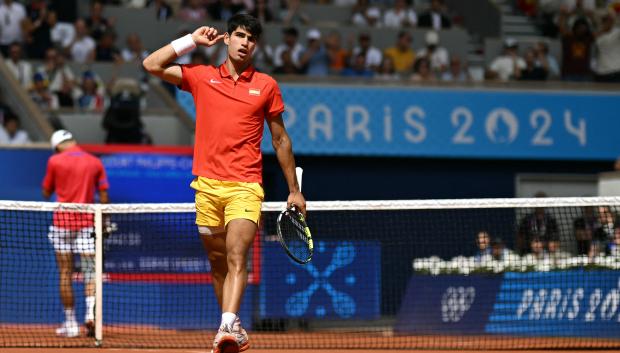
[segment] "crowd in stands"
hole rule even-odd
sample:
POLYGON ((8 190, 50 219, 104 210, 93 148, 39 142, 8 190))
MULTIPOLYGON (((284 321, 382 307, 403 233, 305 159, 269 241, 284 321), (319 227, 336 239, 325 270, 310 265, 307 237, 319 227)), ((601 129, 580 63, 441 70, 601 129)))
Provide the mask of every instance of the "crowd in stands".
MULTIPOLYGON (((535 75, 536 79, 559 78, 568 81, 575 81, 620 82, 620 29, 617 24, 617 18, 620 13, 620 0, 517 0, 518 7, 534 20, 543 36, 559 40, 562 48, 562 59, 559 73, 548 67, 541 61, 539 65, 543 70, 535 75)), ((512 79, 523 79, 523 70, 528 66, 525 61, 513 55, 514 68, 511 73, 512 79)))
MULTIPOLYGON (((476 250, 474 255, 467 258, 461 256, 454 258, 451 262, 441 264, 436 257, 414 260, 414 266, 416 270, 450 271, 452 266, 459 262, 464 274, 477 270, 500 272, 507 270, 523 271, 530 270, 549 270, 592 265, 620 269, 620 218, 610 206, 587 206, 582 208, 580 215, 571 220, 570 231, 572 235, 572 240, 561 236, 561 231, 556 218, 548 209, 542 207, 536 208, 519 219, 516 229, 514 250, 508 248, 505 241, 500 237, 493 237, 488 230, 479 230, 475 237, 476 250), (568 245, 569 241, 575 244, 574 250, 568 245)), ((538 193, 535 197, 545 197, 545 193, 538 193)))
MULTIPOLYGON (((92 62, 106 62, 118 65, 133 63, 139 66, 152 49, 144 47, 139 33, 127 33, 123 39, 118 37, 115 19, 106 17, 105 6, 114 5, 153 9, 157 21, 181 20, 187 26, 177 34, 181 35, 193 29, 193 25, 226 20, 239 11, 252 13, 265 23, 278 23, 282 29, 282 42, 273 44, 262 38, 255 53, 255 65, 260 71, 281 75, 304 75, 310 77, 352 77, 381 81, 421 83, 434 82, 467 82, 473 80, 467 57, 461 57, 442 44, 442 31, 462 24, 462 19, 447 7, 443 0, 308 0, 304 2, 325 3, 350 9, 349 25, 356 29, 351 35, 343 35, 337 27, 319 26, 320 19, 314 19, 303 12, 302 0, 92 0, 86 17, 79 17, 77 0, 0 0, 0 45, 0 50, 10 71, 42 110, 74 109, 82 111, 103 112, 110 104, 110 88, 118 77, 106 77, 104 81, 92 67, 92 62), (373 46, 374 28, 393 28, 393 44, 382 47, 373 46), (412 29, 420 29, 425 32, 423 43, 413 43, 412 29), (301 25, 308 29, 300 34, 301 25)), ((503 53, 486 65, 484 78, 491 80, 541 80, 558 79, 576 81, 592 80, 614 82, 620 81, 620 28, 615 24, 620 1, 568 0, 515 0, 516 5, 536 21, 545 35, 562 40, 562 58, 556 58, 550 53, 548 39, 543 38, 534 46, 522 48, 517 38, 505 38, 503 53)), ((210 48, 201 48, 179 59, 179 63, 203 63, 220 64, 226 57, 225 47, 221 44, 210 48)))

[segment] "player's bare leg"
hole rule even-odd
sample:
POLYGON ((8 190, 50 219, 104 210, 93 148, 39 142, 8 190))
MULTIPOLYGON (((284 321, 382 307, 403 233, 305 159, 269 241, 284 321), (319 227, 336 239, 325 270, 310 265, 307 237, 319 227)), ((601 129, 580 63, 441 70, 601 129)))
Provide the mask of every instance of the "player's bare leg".
POLYGON ((84 292, 86 300, 86 304, 85 325, 88 338, 95 336, 94 314, 95 298, 95 263, 94 254, 81 254, 81 267, 84 278, 84 292))
POLYGON ((57 252, 56 257, 59 274, 60 297, 65 313, 65 323, 55 332, 59 335, 67 337, 75 337, 79 335, 79 327, 75 318, 74 305, 74 298, 72 284, 73 262, 73 258, 71 253, 66 254, 57 252))
POLYGON ((223 288, 225 279, 228 271, 226 255, 226 234, 223 233, 209 235, 207 234, 201 234, 202 243, 207 252, 209 261, 211 266, 211 270, 214 290, 220 309, 223 305, 223 288))
MULTIPOLYGON (((226 233, 219 233, 215 234, 201 234, 203 245, 207 252, 209 261, 211 266, 211 270, 214 290, 220 309, 223 307, 223 289, 228 270, 226 251, 226 233)), ((231 335, 231 333, 226 331, 221 325, 213 343, 213 348, 212 352, 226 352, 230 351, 235 352, 239 352, 239 345, 235 336, 231 335)))

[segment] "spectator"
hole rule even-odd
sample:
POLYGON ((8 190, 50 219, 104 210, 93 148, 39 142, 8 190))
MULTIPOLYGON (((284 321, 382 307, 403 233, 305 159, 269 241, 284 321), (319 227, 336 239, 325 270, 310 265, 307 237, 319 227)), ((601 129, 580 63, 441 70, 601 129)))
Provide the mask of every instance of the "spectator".
POLYGON ((486 73, 487 79, 498 79, 502 81, 507 81, 511 79, 519 79, 521 70, 526 67, 526 63, 522 58, 518 56, 518 44, 516 40, 510 37, 507 37, 504 42, 504 47, 503 54, 494 59, 486 73))
POLYGON ((80 87, 80 94, 77 100, 78 106, 81 110, 90 111, 102 111, 104 107, 103 83, 96 76, 92 71, 85 71, 82 76, 80 87))
POLYGON ((202 0, 188 0, 186 4, 181 8, 178 14, 179 19, 184 22, 204 22, 208 20, 208 16, 207 11, 202 2, 202 0))
POLYGON ((281 3, 284 5, 283 12, 281 16, 283 25, 286 26, 304 25, 309 23, 311 21, 306 14, 301 11, 301 0, 287 0, 281 3))
POLYGON ((209 62, 208 58, 203 51, 201 51, 195 50, 197 51, 192 51, 190 54, 190 61, 189 63, 193 65, 205 65, 209 63, 209 62))
POLYGON ((377 48, 371 45, 371 38, 369 32, 363 32, 359 34, 358 41, 358 46, 354 48, 352 54, 354 57, 361 53, 361 54, 365 55, 365 63, 368 69, 372 71, 377 71, 380 64, 382 60, 382 55, 381 51, 377 48))
POLYGON ((257 0, 255 7, 250 14, 259 20, 263 24, 268 22, 272 22, 276 19, 273 13, 269 7, 266 0, 257 0))
POLYGON ((346 67, 349 60, 350 55, 350 51, 342 47, 342 40, 341 36, 339 32, 334 30, 329 33, 325 41, 325 44, 330 63, 329 65, 330 73, 338 75, 346 67))
POLYGON ((562 49, 563 53, 562 70, 562 77, 564 80, 581 82, 591 80, 591 75, 590 65, 591 57, 591 51, 594 39, 586 19, 579 19, 574 22, 570 31, 568 28, 566 15, 562 15, 560 22, 560 31, 562 38, 562 49))
POLYGON ((120 51, 115 45, 116 39, 116 33, 111 29, 104 32, 101 36, 99 40, 96 45, 95 53, 95 58, 97 61, 110 62, 121 63, 123 60, 121 56, 120 51))
POLYGON ((134 33, 129 33, 126 38, 126 47, 121 50, 121 56, 124 62, 129 62, 142 63, 143 59, 149 55, 148 51, 143 48, 142 42, 138 34, 134 33))
POLYGON ((116 81, 111 90, 112 97, 109 106, 104 114, 103 127, 107 132, 106 143, 131 143, 135 144, 150 143, 150 138, 144 133, 141 119, 140 102, 141 91, 138 83, 130 79, 124 79, 116 81))
POLYGON ((283 30, 283 36, 284 34, 283 42, 277 46, 274 52, 274 72, 283 73, 299 73, 300 69, 299 62, 301 56, 305 49, 302 45, 298 43, 298 30, 294 27, 288 27, 283 30))
POLYGON ((95 54, 96 44, 95 40, 88 34, 88 29, 84 20, 78 19, 75 23, 75 31, 76 35, 74 40, 70 47, 71 59, 77 63, 84 64, 92 62, 95 58, 95 54))
POLYGON ((352 14, 351 21, 354 25, 362 27, 371 27, 380 26, 381 12, 379 8, 374 6, 369 6, 368 0, 359 0, 357 4, 352 9, 352 14))
POLYGON ((501 238, 494 238, 491 242, 491 253, 493 260, 498 261, 509 261, 511 256, 514 256, 510 249, 506 248, 505 244, 501 238))
POLYGON ((231 1, 233 0, 219 0, 221 1, 212 2, 207 8, 208 13, 211 19, 218 21, 226 21, 235 14, 245 10, 244 4, 236 4, 231 1))
POLYGON ((27 50, 27 56, 32 59, 42 59, 44 56, 47 49, 53 46, 51 35, 51 30, 52 26, 47 8, 46 1, 40 0, 32 2, 28 7, 29 15, 24 22, 23 28, 25 29, 25 42, 27 50))
MULTIPOLYGON (((537 239, 545 245, 548 240, 558 238, 558 228, 557 223, 554 217, 546 212, 545 207, 537 207, 533 212, 524 216, 520 223, 516 240, 517 250, 520 255, 526 254, 532 251, 531 247, 532 239, 537 239)), ((545 192, 538 192, 534 197, 546 197, 545 192)))
POLYGON ((576 241, 577 251, 577 255, 587 255, 590 250, 594 232, 598 227, 598 220, 594 213, 594 207, 590 206, 586 206, 582 208, 582 216, 574 220, 573 224, 573 228, 576 241))
POLYGON ((478 232, 476 238, 477 251, 474 257, 476 263, 479 263, 487 261, 491 259, 492 255, 491 240, 490 236, 488 232, 483 230, 478 232))
POLYGON ((529 250, 523 258, 523 262, 529 265, 533 265, 540 261, 544 260, 549 259, 549 255, 545 247, 545 242, 540 236, 535 236, 530 239, 529 246, 529 250))
POLYGON ((51 28, 50 34, 53 45, 64 50, 68 50, 68 49, 75 38, 75 28, 73 24, 68 22, 62 22, 58 21, 58 14, 54 11, 50 11, 48 14, 48 22, 51 28))
POLYGON ((442 74, 441 80, 447 82, 471 82, 471 77, 465 65, 462 64, 460 57, 452 55, 450 62, 449 69, 442 74))
POLYGON ((367 67, 366 60, 366 55, 360 52, 354 56, 353 64, 349 67, 344 68, 341 72, 342 76, 350 77, 369 78, 373 78, 374 72, 367 67))
POLYGON ((416 61, 414 65, 414 72, 410 79, 414 82, 433 82, 437 80, 431 68, 429 59, 424 56, 420 56, 416 61))
POLYGON ((172 7, 168 4, 166 0, 149 0, 147 3, 147 7, 153 8, 155 12, 156 19, 161 22, 165 22, 169 20, 173 15, 173 11, 172 7))
POLYGON ((112 21, 103 16, 104 4, 100 1, 95 0, 91 3, 90 12, 89 16, 85 18, 84 22, 88 30, 90 35, 95 41, 99 41, 102 37, 104 33, 113 28, 113 24, 112 21))
POLYGON ((373 77, 377 80, 386 81, 398 81, 401 77, 395 68, 394 61, 391 56, 383 56, 382 62, 378 70, 376 75, 373 77))
POLYGON ((519 79, 526 81, 543 81, 547 79, 548 73, 546 69, 542 66, 538 66, 536 60, 536 54, 534 48, 529 48, 526 50, 525 57, 526 67, 520 71, 520 75, 519 79))
POLYGON ((50 111, 54 111, 58 109, 59 103, 57 98, 49 89, 49 84, 48 80, 42 72, 38 72, 33 75, 33 87, 30 93, 31 98, 38 107, 45 112, 50 111))
POLYGON ((407 5, 407 0, 395 0, 393 8, 388 9, 384 14, 383 19, 383 24, 387 27, 396 28, 411 27, 415 27, 417 24, 417 15, 415 11, 407 5))
POLYGON ((0 52, 4 57, 8 57, 9 47, 13 42, 23 43, 23 32, 22 28, 27 20, 26 8, 19 2, 11 0, 4 0, 0 5, 0 19, 4 19, 0 23, 0 52))
POLYGON ((13 114, 5 115, 2 127, 0 129, 0 145, 4 144, 15 145, 27 144, 31 142, 28 135, 26 131, 20 128, 20 123, 18 117, 13 114))
POLYGON ((329 57, 325 48, 321 40, 321 34, 319 30, 315 28, 308 30, 306 37, 307 39, 307 48, 301 57, 299 64, 302 69, 308 76, 321 77, 327 76, 329 72, 329 57))
POLYGON ((5 117, 12 116, 16 116, 16 115, 11 108, 7 105, 3 103, 2 104, 2 100, 0 97, 0 125, 1 127, 3 122, 5 118, 5 117))
POLYGON ((554 56, 550 54, 549 50, 549 46, 547 42, 543 41, 539 41, 535 47, 536 61, 536 65, 541 67, 545 69, 548 73, 548 78, 556 79, 560 77, 560 68, 557 60, 554 56))
POLYGON ((273 49, 270 45, 266 43, 263 36, 261 36, 256 46, 253 56, 253 62, 254 66, 258 71, 266 73, 270 73, 273 68, 273 49))
POLYGON ((564 260, 570 257, 569 253, 561 249, 561 241, 557 238, 551 238, 547 243, 547 248, 549 257, 553 264, 557 264, 559 261, 564 260))
POLYGON ((73 101, 75 93, 75 75, 71 69, 66 63, 66 58, 63 53, 54 48, 49 48, 46 53, 44 64, 36 70, 43 73, 45 77, 49 78, 49 90, 55 94, 61 107, 74 107, 74 102, 73 101))
POLYGON ((381 15, 381 11, 378 7, 372 6, 367 9, 365 19, 364 17, 365 23, 365 24, 360 23, 359 25, 370 28, 376 27, 374 28, 382 27, 381 15))
POLYGON ((30 89, 32 85, 32 65, 27 61, 22 59, 22 47, 19 43, 15 42, 10 46, 8 59, 5 62, 9 70, 20 84, 20 85, 26 89, 30 89))
POLYGON ((50 9, 54 11, 57 14, 59 22, 61 22, 73 24, 77 19, 78 5, 78 0, 48 0, 50 4, 50 9))
POLYGON ((392 59, 396 72, 400 74, 405 74, 411 72, 417 55, 411 47, 412 37, 410 33, 404 30, 398 33, 396 45, 385 50, 384 56, 388 56, 392 59))
POLYGON ((615 236, 615 230, 620 223, 610 206, 600 206, 597 208, 598 216, 598 225, 593 234, 591 255, 594 256, 605 251, 607 247, 607 245, 613 241, 615 236))
POLYGON ((601 31, 596 34, 595 46, 596 48, 596 58, 595 79, 599 82, 620 82, 620 29, 615 24, 615 13, 610 11, 602 17, 602 22, 601 31))
POLYGON ((427 57, 431 64, 431 68, 437 75, 441 75, 447 70, 449 63, 449 54, 446 48, 439 46, 439 34, 435 31, 427 31, 425 37, 426 47, 419 50, 417 55, 420 57, 427 57))
POLYGON ((608 254, 613 257, 617 259, 620 259, 620 225, 615 228, 615 229, 613 241, 609 244, 608 250, 608 254))
POLYGON ((436 30, 446 29, 451 27, 452 24, 442 0, 431 0, 431 4, 430 9, 422 13, 418 18, 418 26, 424 28, 430 28, 436 30))

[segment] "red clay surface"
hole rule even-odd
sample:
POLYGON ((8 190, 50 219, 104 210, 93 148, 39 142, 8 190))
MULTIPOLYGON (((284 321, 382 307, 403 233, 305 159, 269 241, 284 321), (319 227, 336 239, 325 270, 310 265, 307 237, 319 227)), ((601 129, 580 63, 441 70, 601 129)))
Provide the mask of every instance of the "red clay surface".
MULTIPOLYGON (((585 349, 620 349, 620 338, 616 340, 569 338, 548 338, 481 336, 396 336, 387 331, 349 332, 289 332, 281 333, 250 332, 251 349, 246 352, 301 352, 305 353, 341 351, 356 353, 385 351, 410 352, 421 350, 425 352, 444 352, 454 350, 461 352, 474 352, 498 350, 502 352, 520 351, 533 352, 537 350, 552 349, 559 353, 563 349, 573 352, 585 349)), ((104 326, 104 338, 102 347, 96 347, 94 340, 86 337, 70 338, 55 337, 54 326, 42 325, 2 325, 0 329, 0 352, 13 352, 20 353, 41 352, 45 353, 60 352, 80 353, 111 352, 123 353, 130 352, 159 352, 190 353, 209 352, 214 332, 206 331, 188 331, 166 330, 144 327, 104 326)))

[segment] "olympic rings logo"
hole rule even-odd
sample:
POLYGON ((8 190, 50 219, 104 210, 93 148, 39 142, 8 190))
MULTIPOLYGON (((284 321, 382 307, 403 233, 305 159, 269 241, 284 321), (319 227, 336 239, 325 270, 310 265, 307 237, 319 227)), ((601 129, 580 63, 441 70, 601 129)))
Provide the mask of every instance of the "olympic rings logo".
POLYGON ((442 296, 441 306, 442 314, 442 322, 459 322, 468 310, 469 310, 475 299, 476 292, 474 287, 448 287, 442 296))

